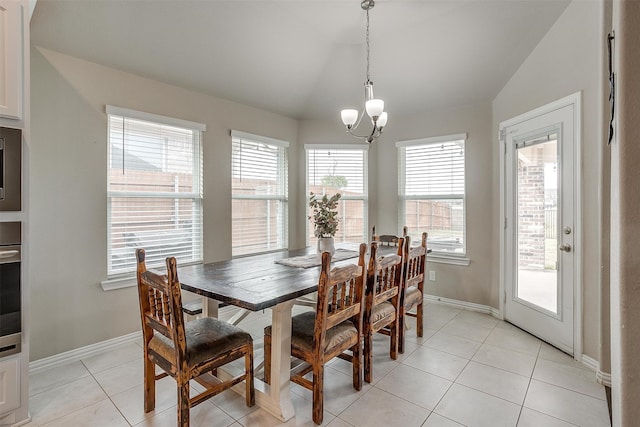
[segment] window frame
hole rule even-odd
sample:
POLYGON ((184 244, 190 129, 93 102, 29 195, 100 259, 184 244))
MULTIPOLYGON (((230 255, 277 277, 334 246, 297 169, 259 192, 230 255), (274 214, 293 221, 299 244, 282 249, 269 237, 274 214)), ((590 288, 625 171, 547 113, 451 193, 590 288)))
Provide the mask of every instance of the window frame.
POLYGON ((310 246, 311 222, 309 219, 311 212, 309 205, 309 195, 310 191, 309 186, 309 151, 312 150, 358 150, 362 151, 363 173, 363 196, 346 196, 343 194, 340 200, 345 201, 355 200, 357 201, 362 200, 363 204, 363 241, 368 241, 369 232, 368 227, 369 201, 369 187, 368 182, 369 156, 368 158, 369 145, 359 144, 304 144, 305 154, 305 206, 306 208, 305 245, 310 246))
MULTIPOLYGON (((280 247, 259 251, 234 254, 233 237, 232 235, 232 258, 249 256, 264 253, 288 250, 289 244, 289 198, 288 171, 289 149, 290 143, 286 141, 241 131, 235 130, 231 130, 231 143, 233 147, 235 138, 256 143, 261 143, 278 147, 284 149, 284 156, 278 156, 277 162, 278 164, 276 172, 277 176, 278 186, 284 188, 284 194, 262 195, 257 194, 251 195, 234 195, 233 188, 233 152, 232 150, 231 168, 231 178, 232 183, 231 196, 232 207, 234 200, 254 200, 277 201, 282 202, 284 208, 281 216, 278 220, 281 224, 280 227, 282 234, 278 240, 282 241, 282 247, 280 247)), ((233 227, 233 206, 232 208, 232 229, 233 227)))
POLYGON ((401 223, 406 223, 406 202, 410 200, 458 200, 462 201, 463 207, 463 222, 462 226, 463 246, 463 252, 453 252, 433 250, 429 255, 429 260, 443 263, 459 265, 469 265, 467 234, 467 202, 466 197, 467 193, 466 186, 467 182, 466 178, 467 168, 466 146, 467 138, 467 133, 456 134, 400 141, 396 142, 398 161, 398 214, 401 223), (433 145, 437 144, 457 142, 462 141, 464 148, 464 190, 463 194, 444 193, 431 195, 427 194, 412 195, 408 196, 405 194, 407 185, 406 176, 406 148, 411 147, 433 145))
MULTIPOLYGON (((112 235, 113 227, 112 212, 113 200, 119 198, 174 199, 172 200, 189 199, 194 201, 199 218, 199 223, 193 233, 193 242, 191 246, 195 260, 187 262, 181 262, 181 265, 199 264, 203 262, 203 221, 203 134, 206 130, 206 125, 199 123, 110 105, 106 105, 105 110, 107 117, 107 216, 106 220, 107 230, 107 280, 100 282, 104 290, 116 289, 133 285, 132 280, 136 270, 135 263, 124 271, 112 269, 112 235), (113 116, 123 118, 148 122, 154 125, 175 127, 185 129, 193 132, 193 161, 191 171, 194 178, 192 184, 192 191, 179 193, 169 192, 134 191, 110 190, 111 181, 109 172, 112 166, 111 145, 111 120, 113 116)), ((163 263, 157 262, 151 263, 147 262, 150 267, 161 267, 163 263)), ((162 152, 162 157, 167 159, 167 152, 162 152)))

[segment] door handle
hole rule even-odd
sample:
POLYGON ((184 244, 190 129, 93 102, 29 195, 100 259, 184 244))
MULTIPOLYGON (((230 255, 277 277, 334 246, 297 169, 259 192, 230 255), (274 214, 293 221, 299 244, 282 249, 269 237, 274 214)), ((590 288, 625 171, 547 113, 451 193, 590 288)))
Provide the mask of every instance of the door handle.
POLYGON ((573 247, 569 244, 563 244, 559 246, 559 250, 565 252, 571 252, 572 248, 573 247))

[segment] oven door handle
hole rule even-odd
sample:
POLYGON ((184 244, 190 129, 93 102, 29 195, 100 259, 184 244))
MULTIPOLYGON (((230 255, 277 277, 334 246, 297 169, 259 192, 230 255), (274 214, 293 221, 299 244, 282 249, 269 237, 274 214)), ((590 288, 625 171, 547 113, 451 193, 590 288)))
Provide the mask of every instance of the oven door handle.
POLYGON ((0 259, 9 258, 19 255, 20 252, 17 250, 2 250, 4 251, 0 251, 0 259))

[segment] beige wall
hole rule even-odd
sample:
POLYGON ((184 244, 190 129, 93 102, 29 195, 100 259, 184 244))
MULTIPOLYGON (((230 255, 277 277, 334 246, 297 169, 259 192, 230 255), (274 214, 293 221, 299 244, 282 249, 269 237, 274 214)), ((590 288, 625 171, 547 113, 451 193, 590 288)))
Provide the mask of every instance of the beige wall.
MULTIPOLYGON (((471 262, 469 266, 457 266, 430 262, 427 269, 436 271, 436 281, 426 281, 425 292, 432 295, 490 306, 497 307, 497 293, 492 292, 491 264, 498 261, 491 258, 490 247, 495 244, 491 231, 492 211, 486 207, 492 205, 492 169, 498 166, 491 153, 491 104, 487 103, 426 112, 409 118, 390 117, 388 126, 380 139, 372 144, 369 154, 369 226, 375 225, 379 233, 398 233, 403 224, 398 224, 398 196, 397 141, 461 133, 467 132, 466 159, 474 159, 466 163, 466 174, 467 252, 471 262)), ((328 122, 314 121, 303 121, 300 125, 299 138, 300 144, 321 143, 358 143, 358 140, 346 134, 337 115, 336 120, 328 122)), ((301 148, 300 163, 304 165, 304 153, 301 148)), ((299 176, 305 176, 302 169, 299 176)))
MULTIPOLYGON (((602 119, 604 113, 602 103, 604 41, 605 33, 602 28, 603 5, 600 1, 573 1, 493 101, 493 130, 497 133, 498 123, 576 92, 582 92, 582 174, 581 178, 582 192, 582 249, 583 281, 582 285, 583 299, 583 353, 597 360, 600 354, 600 248, 602 231, 599 195, 602 190, 601 183, 602 170, 601 159, 604 145, 602 119)), ((499 170, 494 170, 494 199, 499 198, 499 170)), ((494 230, 498 231, 500 214, 498 205, 494 204, 494 230)), ((497 278, 499 273, 496 261, 493 277, 497 278)), ((497 141, 494 148, 494 156, 498 156, 497 141)))
MULTIPOLYGON (((49 51, 33 48, 31 54, 32 64, 32 124, 30 215, 30 289, 31 361, 133 332, 140 328, 136 287, 104 292, 98 283, 106 279, 106 202, 107 128, 105 104, 113 105, 207 124, 204 136, 204 252, 205 262, 231 257, 231 235, 230 128, 291 141, 291 158, 297 158, 297 121, 278 115, 203 95, 49 51)), ((289 191, 292 205, 296 205, 299 191, 297 169, 289 172, 289 191)), ((290 214, 290 233, 294 241, 298 226, 296 213, 290 214)))

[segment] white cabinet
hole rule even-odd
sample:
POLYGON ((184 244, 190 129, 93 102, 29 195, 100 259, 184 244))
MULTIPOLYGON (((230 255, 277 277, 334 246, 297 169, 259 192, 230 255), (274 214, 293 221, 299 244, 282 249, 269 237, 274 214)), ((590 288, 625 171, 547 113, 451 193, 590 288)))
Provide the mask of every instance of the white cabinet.
POLYGON ((20 365, 20 357, 11 357, 4 360, 0 361, 0 415, 20 407, 20 380, 21 376, 20 365))
POLYGON ((12 119, 22 119, 23 107, 23 58, 24 10, 23 3, 15 0, 0 0, 0 116, 12 119))

